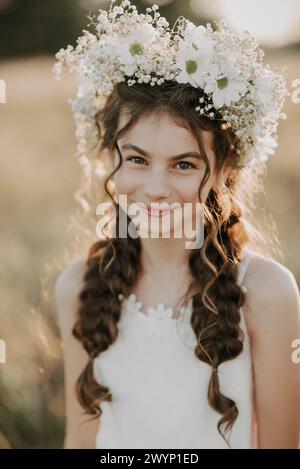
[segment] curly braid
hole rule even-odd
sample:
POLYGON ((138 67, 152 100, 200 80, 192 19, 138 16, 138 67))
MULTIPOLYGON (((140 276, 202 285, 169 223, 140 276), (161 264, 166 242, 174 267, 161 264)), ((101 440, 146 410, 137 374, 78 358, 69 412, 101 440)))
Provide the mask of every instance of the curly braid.
MULTIPOLYGON (((178 125, 185 126, 193 132, 206 165, 206 171, 199 188, 199 201, 202 201, 201 193, 211 171, 199 129, 210 130, 213 134, 213 141, 217 172, 226 164, 232 168, 222 194, 211 190, 205 202, 205 219, 204 242, 201 248, 192 251, 188 262, 193 281, 187 292, 187 297, 194 289, 191 324, 197 338, 195 353, 198 359, 210 365, 212 369, 207 395, 210 406, 222 415, 218 423, 218 431, 230 447, 226 434, 232 427, 238 415, 238 410, 234 401, 222 394, 217 371, 220 364, 238 356, 243 348, 243 335, 239 326, 240 320, 239 310, 245 299, 243 291, 237 283, 237 266, 242 256, 242 251, 249 239, 245 227, 241 221, 242 215, 237 194, 241 182, 240 171, 243 167, 240 158, 233 150, 234 134, 218 120, 212 121, 193 111, 202 91, 187 85, 166 82, 163 86, 155 87, 139 84, 129 87, 123 83, 118 84, 107 99, 106 104, 95 117, 101 135, 103 124, 104 132, 100 152, 105 149, 118 150, 119 164, 105 180, 104 189, 117 208, 117 226, 119 218, 119 208, 108 189, 108 182, 122 164, 122 158, 116 142, 143 114, 168 112, 178 125), (130 118, 126 125, 117 132, 121 110, 127 110, 130 118)), ((121 313, 120 293, 127 297, 142 272, 140 257, 141 243, 139 238, 133 240, 130 236, 126 238, 103 239, 94 243, 89 250, 83 288, 79 297, 78 317, 72 332, 91 357, 76 383, 76 390, 79 401, 86 412, 97 417, 101 415, 100 403, 106 400, 111 401, 112 395, 107 387, 97 382, 93 374, 93 359, 116 341, 118 336, 118 323, 121 313)))
POLYGON ((237 281, 237 267, 241 254, 241 247, 229 234, 228 229, 224 228, 225 223, 221 229, 221 233, 216 236, 214 225, 210 225, 205 236, 205 242, 200 251, 200 255, 196 252, 190 256, 189 265, 195 283, 200 286, 198 294, 193 297, 193 311, 191 319, 192 326, 198 340, 195 355, 201 360, 211 365, 212 371, 207 394, 209 405, 223 416, 218 422, 218 430, 225 440, 229 444, 221 430, 223 426, 225 432, 230 430, 238 415, 238 410, 234 401, 222 394, 217 372, 219 364, 237 357, 242 352, 244 335, 239 326, 240 320, 240 313, 239 309, 244 303, 244 293, 237 281), (223 251, 220 253, 217 247, 222 242, 223 251))
POLYGON ((78 312, 79 317, 74 326, 72 333, 82 344, 90 358, 85 368, 79 377, 76 384, 76 391, 80 404, 86 409, 89 414, 96 414, 96 418, 101 415, 100 402, 104 400, 111 401, 112 397, 108 388, 96 382, 93 375, 93 360, 100 353, 105 350, 117 340, 118 334, 117 323, 121 315, 121 305, 118 298, 119 294, 127 295, 131 288, 137 280, 140 270, 139 266, 140 240, 115 238, 113 241, 101 240, 93 244, 89 250, 87 262, 87 270, 84 276, 84 287, 79 295, 80 307, 78 312))

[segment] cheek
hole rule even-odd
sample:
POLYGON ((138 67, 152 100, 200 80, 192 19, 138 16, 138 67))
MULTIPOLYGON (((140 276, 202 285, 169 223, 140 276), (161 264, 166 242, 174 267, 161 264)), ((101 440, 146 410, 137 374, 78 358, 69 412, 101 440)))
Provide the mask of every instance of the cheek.
POLYGON ((132 193, 140 187, 143 183, 143 179, 138 171, 133 171, 122 166, 114 176, 115 187, 118 194, 128 194, 132 193))
MULTIPOLYGON (((177 187, 178 192, 181 196, 181 197, 184 202, 199 202, 199 188, 203 178, 203 172, 196 174, 187 178, 182 178, 180 182, 177 187)), ((203 187, 201 193, 201 201, 204 203, 208 195, 212 185, 212 178, 210 177, 206 182, 203 187)))

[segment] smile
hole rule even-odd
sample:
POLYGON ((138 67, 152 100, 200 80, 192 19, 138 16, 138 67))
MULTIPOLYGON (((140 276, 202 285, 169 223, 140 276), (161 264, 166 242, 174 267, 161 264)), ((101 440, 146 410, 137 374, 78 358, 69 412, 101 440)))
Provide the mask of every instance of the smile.
POLYGON ((165 209, 159 209, 159 210, 151 208, 152 207, 146 206, 147 207, 146 209, 143 205, 139 204, 139 205, 143 212, 151 216, 152 217, 160 217, 164 216, 172 211, 172 209, 171 208, 165 209))

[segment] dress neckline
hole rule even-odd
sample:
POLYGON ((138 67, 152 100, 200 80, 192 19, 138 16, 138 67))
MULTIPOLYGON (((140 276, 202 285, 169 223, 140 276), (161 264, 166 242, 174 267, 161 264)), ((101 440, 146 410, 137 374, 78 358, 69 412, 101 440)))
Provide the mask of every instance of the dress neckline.
POLYGON ((131 293, 126 299, 125 295, 119 294, 119 298, 122 302, 123 308, 128 312, 141 315, 147 318, 150 318, 161 321, 175 321, 183 317, 187 317, 192 311, 192 303, 193 301, 191 297, 187 304, 182 306, 178 308, 174 308, 170 306, 166 306, 165 304, 161 302, 156 306, 152 306, 144 308, 142 302, 138 300, 136 293, 131 293), (179 315, 178 317, 174 317, 174 310, 178 311, 179 315))
MULTIPOLYGON (((190 318, 193 310, 192 306, 193 302, 192 298, 185 304, 178 308, 175 308, 168 306, 161 302, 156 306, 152 306, 145 308, 143 307, 143 303, 138 299, 136 293, 131 293, 127 298, 122 294, 117 295, 122 304, 122 306, 125 311, 136 316, 139 316, 165 322, 175 322, 182 319, 187 320, 190 318), (178 313, 178 317, 174 317, 174 309, 178 313)), ((244 271, 250 259, 249 254, 245 253, 243 257, 238 264, 238 278, 237 280, 245 294, 247 292, 247 288, 242 283, 244 271)))

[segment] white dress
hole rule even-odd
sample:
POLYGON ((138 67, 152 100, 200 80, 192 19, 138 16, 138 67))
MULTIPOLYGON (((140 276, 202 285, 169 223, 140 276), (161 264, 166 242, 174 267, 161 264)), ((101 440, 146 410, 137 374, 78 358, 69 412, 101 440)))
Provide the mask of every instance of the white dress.
MULTIPOLYGON (((196 338, 189 321, 191 313, 191 299, 187 306, 182 308, 180 320, 172 318, 173 310, 161 304, 144 312, 135 295, 131 294, 128 298, 123 298, 121 318, 119 322, 119 334, 115 343, 94 359, 94 376, 102 384, 108 386, 112 394, 112 402, 102 402, 99 428, 95 438, 96 449, 131 448, 153 449, 160 448, 176 449, 229 448, 217 430, 217 422, 222 416, 209 406, 207 396, 208 384, 211 374, 211 366, 199 360, 194 353, 196 338)), ((239 412, 230 434, 230 448, 257 448, 254 412, 253 368, 252 364, 250 340, 244 315, 241 307, 241 321, 240 326, 245 334, 243 351, 235 358, 219 365, 219 378, 221 392, 235 401, 239 412)), ((241 285, 247 267, 252 257, 248 250, 239 265, 239 276, 238 281, 241 285)))

